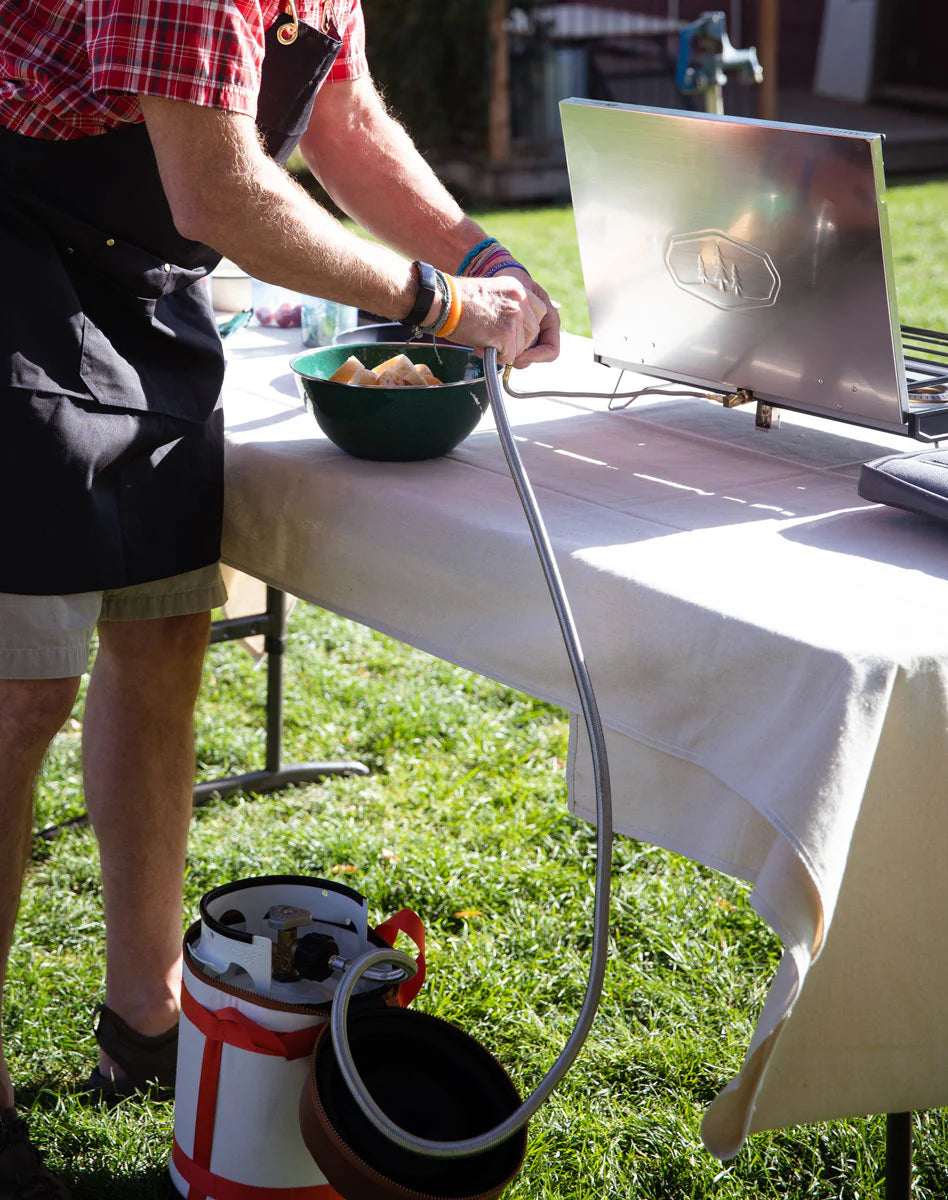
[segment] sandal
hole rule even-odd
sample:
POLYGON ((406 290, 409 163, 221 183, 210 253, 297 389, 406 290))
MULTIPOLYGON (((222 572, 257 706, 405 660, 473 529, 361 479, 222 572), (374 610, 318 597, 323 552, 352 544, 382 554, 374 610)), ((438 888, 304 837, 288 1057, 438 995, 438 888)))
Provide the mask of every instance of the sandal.
POLYGON ((72 1200, 72 1194, 63 1182, 44 1166, 40 1152, 31 1143, 27 1126, 13 1108, 0 1108, 0 1200, 72 1200))
POLYGON ((93 1030, 96 1042, 124 1073, 124 1077, 116 1078, 95 1067, 80 1089, 87 1097, 113 1103, 133 1094, 150 1093, 161 1098, 173 1096, 177 1062, 178 1024, 161 1034, 150 1036, 135 1031, 117 1014, 104 1004, 97 1004, 93 1012, 94 1022, 93 1030))

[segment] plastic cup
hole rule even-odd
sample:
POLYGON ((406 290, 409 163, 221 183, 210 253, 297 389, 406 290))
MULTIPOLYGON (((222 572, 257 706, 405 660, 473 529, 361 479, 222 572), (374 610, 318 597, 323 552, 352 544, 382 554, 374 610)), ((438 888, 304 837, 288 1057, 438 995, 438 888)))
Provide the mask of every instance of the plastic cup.
POLYGON ((307 297, 302 302, 301 319, 302 345, 307 348, 327 346, 331 344, 338 333, 356 327, 358 320, 358 308, 319 298, 307 297))

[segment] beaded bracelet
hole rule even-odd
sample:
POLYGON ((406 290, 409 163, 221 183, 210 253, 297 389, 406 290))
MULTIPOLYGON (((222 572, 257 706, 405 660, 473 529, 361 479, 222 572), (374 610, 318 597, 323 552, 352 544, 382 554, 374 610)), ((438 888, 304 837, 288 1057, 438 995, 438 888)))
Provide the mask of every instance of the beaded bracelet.
POLYGON ((471 249, 462 261, 457 271, 457 275, 463 276, 466 269, 481 252, 491 245, 498 244, 495 238, 489 237, 471 249))
POLYGON ((447 275, 446 279, 451 297, 450 309, 448 317, 439 330, 440 336, 448 338, 455 331, 461 318, 463 310, 463 303, 452 277, 447 275))

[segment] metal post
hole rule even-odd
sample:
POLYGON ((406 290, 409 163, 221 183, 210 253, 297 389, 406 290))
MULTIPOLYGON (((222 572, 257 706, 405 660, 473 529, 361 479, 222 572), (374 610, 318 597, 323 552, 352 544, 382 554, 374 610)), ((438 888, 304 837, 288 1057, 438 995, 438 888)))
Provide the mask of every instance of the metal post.
POLYGON ((886 1114, 885 1200, 909 1200, 912 1189, 912 1112, 900 1112, 886 1114))
POLYGON ((720 115, 724 115, 724 108, 723 89, 721 85, 717 83, 711 83, 707 88, 705 92, 705 111, 711 114, 720 115))
POLYGON ((488 105, 488 156, 490 167, 508 164, 511 152, 510 77, 509 44, 507 30, 507 0, 491 0, 488 13, 488 32, 490 63, 490 77, 488 105))
POLYGON ((778 120, 778 65, 779 43, 779 0, 761 0, 759 7, 758 32, 759 57, 763 70, 763 76, 758 96, 758 117, 769 120, 778 120))
POLYGON ((281 766, 283 723, 283 688, 282 665, 285 648, 285 597, 281 591, 268 585, 266 589, 266 610, 268 618, 268 632, 265 637, 264 646, 267 656, 266 752, 265 757, 266 770, 273 773, 280 772, 281 766))

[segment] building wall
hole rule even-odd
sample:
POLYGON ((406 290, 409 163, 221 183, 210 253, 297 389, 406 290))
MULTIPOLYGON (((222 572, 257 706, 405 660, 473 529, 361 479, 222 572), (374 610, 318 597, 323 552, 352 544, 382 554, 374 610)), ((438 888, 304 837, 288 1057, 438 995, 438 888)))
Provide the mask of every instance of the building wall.
POLYGON ((942 108, 948 107, 948 82, 944 62, 944 48, 948 41, 948 5, 930 0, 880 0, 878 11, 874 95, 882 99, 942 108))

